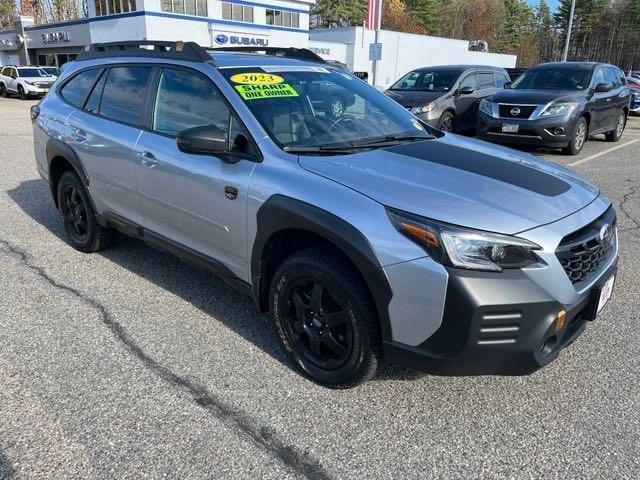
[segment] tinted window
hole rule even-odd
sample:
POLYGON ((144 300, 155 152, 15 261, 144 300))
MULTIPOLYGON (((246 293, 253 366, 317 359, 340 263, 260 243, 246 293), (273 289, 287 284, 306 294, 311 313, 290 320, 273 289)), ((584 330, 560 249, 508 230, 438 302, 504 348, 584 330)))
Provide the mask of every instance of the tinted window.
POLYGON ((21 77, 46 77, 47 75, 48 74, 41 69, 39 68, 22 68, 18 70, 21 77))
POLYGON ((619 80, 618 75, 614 68, 610 67, 606 67, 606 73, 607 81, 611 83, 616 87, 621 85, 619 80))
POLYGON ((491 73, 480 73, 476 76, 478 77, 479 89, 493 88, 494 87, 494 83, 493 74, 491 73))
POLYGON ((62 97, 70 103, 78 107, 81 107, 84 100, 95 80, 100 72, 100 69, 90 69, 92 70, 87 70, 80 73, 75 76, 63 86, 61 93, 62 97))
POLYGON ((473 74, 473 73, 468 75, 462 80, 460 84, 460 88, 469 87, 473 88, 475 90, 477 89, 476 74, 473 74))
POLYGON ((91 113, 97 114, 99 113, 100 103, 107 73, 105 71, 100 79, 96 84, 93 89, 85 105, 85 110, 91 113))
POLYGON ((507 76, 502 73, 497 72, 493 75, 495 75, 496 87, 501 88, 505 85, 503 84, 510 82, 510 80, 507 76))
POLYGON ((148 81, 150 76, 151 68, 147 67, 113 67, 108 72, 103 91, 100 107, 100 115, 104 116, 110 119, 133 125, 139 124, 144 108, 148 81))
POLYGON ((164 69, 160 78, 154 111, 153 126, 154 130, 166 134, 173 135, 182 130, 198 126, 209 125, 214 125, 221 129, 227 131, 229 127, 229 111, 221 95, 211 81, 203 75, 192 71, 168 69, 164 69))

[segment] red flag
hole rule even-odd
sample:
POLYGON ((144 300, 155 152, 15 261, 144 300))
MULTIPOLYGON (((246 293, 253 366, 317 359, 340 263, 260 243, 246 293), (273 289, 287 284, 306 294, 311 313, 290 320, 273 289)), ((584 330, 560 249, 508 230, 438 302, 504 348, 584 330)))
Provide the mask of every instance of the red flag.
POLYGON ((366 27, 371 30, 377 29, 378 25, 380 13, 379 10, 381 7, 382 2, 378 0, 368 0, 367 7, 366 27))

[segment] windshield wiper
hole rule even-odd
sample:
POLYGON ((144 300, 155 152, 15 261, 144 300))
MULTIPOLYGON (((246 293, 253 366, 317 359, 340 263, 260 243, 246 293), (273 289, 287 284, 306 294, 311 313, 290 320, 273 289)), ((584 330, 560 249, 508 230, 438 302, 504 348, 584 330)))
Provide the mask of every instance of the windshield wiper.
POLYGON ((394 135, 389 135, 382 137, 377 137, 359 140, 352 143, 351 147, 358 148, 366 148, 372 146, 379 146, 382 144, 390 143, 395 144, 404 141, 414 141, 432 139, 435 137, 431 135, 396 134, 394 135))
POLYGON ((303 153, 346 154, 353 153, 361 149, 373 148, 377 148, 396 145, 403 141, 425 140, 435 138, 431 135, 416 135, 399 134, 395 135, 389 135, 382 137, 375 137, 344 143, 334 145, 312 146, 285 146, 284 150, 290 153, 303 153))
POLYGON ((306 153, 325 154, 329 155, 334 154, 346 154, 353 153, 357 151, 357 149, 352 147, 346 146, 334 146, 336 147, 328 146, 286 146, 282 149, 289 153, 306 153))

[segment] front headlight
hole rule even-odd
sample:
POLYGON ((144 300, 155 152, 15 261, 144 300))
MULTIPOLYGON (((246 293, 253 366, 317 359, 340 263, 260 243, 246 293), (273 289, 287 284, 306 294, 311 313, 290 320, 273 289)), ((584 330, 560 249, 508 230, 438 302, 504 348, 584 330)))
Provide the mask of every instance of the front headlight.
POLYGON ((33 85, 32 86, 36 84, 32 81, 26 81, 26 80, 23 82, 29 85, 33 85))
POLYGON ((540 117, 544 117, 562 115, 566 115, 571 113, 578 107, 578 103, 556 103, 554 104, 549 104, 544 108, 540 114, 540 117))
POLYGON ((484 113, 488 115, 493 116, 493 107, 492 102, 487 99, 483 99, 480 103, 479 106, 479 110, 484 113))
POLYGON ((413 114, 427 113, 432 111, 434 108, 434 103, 423 106, 415 107, 410 108, 410 112, 413 114))
POLYGON ((459 227, 423 218, 409 213, 387 208, 388 215, 392 223, 398 231, 422 247, 432 258, 443 264, 461 268, 499 272, 505 269, 510 269, 540 266, 545 264, 533 251, 542 249, 538 245, 527 240, 512 236, 459 227))

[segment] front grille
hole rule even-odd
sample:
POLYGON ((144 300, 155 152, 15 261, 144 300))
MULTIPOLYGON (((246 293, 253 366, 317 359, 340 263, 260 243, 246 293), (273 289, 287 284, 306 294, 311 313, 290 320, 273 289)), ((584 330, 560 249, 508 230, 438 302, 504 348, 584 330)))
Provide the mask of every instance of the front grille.
POLYGON ((511 118, 528 119, 537 107, 537 105, 519 105, 499 104, 499 116, 503 118, 511 118), (515 111, 517 113, 514 115, 515 111))
POLYGON ((611 206, 603 215, 588 225, 564 238, 556 250, 556 255, 569 279, 575 285, 581 284, 588 281, 610 257, 615 245, 615 227, 616 221, 615 212, 611 206))

